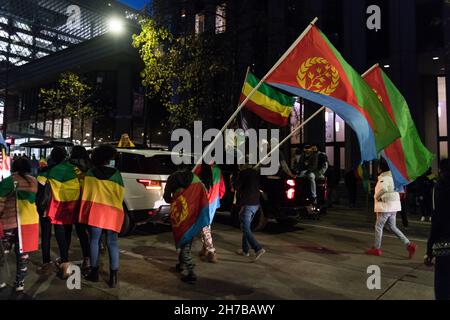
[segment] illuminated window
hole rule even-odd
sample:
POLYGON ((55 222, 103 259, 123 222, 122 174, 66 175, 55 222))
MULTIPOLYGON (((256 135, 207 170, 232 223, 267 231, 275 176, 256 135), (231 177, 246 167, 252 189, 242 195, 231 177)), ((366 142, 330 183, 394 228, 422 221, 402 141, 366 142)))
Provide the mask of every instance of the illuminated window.
POLYGON ((195 32, 196 34, 200 34, 204 32, 205 26, 205 16, 203 13, 199 13, 195 15, 195 32))
POLYGON ((217 6, 216 9, 216 22, 215 20, 216 28, 216 34, 224 33, 226 30, 226 4, 224 3, 222 4, 217 6))

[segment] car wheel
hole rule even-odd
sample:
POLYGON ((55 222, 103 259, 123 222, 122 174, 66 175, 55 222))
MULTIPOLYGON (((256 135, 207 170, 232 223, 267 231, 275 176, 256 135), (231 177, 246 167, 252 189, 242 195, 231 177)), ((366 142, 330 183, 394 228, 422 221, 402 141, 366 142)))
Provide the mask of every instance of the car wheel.
POLYGON ((252 222, 252 229, 254 232, 258 232, 264 230, 268 222, 268 218, 265 216, 263 208, 260 205, 260 208, 256 214, 252 222))
POLYGON ((135 223, 131 220, 129 212, 125 209, 124 211, 125 215, 124 216, 124 220, 121 231, 119 234, 119 237, 125 237, 132 233, 134 231, 135 227, 135 223))

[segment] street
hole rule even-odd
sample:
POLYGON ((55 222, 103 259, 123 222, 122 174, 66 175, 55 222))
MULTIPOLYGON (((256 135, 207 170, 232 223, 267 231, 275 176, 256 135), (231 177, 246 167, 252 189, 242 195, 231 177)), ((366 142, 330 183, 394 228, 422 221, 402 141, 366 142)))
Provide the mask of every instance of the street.
MULTIPOLYGON (((407 260, 406 251, 400 241, 385 233, 382 257, 367 256, 363 253, 372 243, 372 215, 365 211, 341 207, 333 210, 320 221, 305 221, 289 230, 272 221, 265 231, 256 234, 258 240, 265 246, 267 253, 258 263, 252 263, 250 258, 241 257, 235 254, 240 242, 240 231, 229 225, 227 213, 219 213, 213 228, 215 243, 221 263, 213 265, 200 261, 197 255, 201 245, 200 240, 195 241, 194 247, 196 270, 199 280, 196 285, 183 284, 174 268, 177 261, 170 229, 164 226, 145 226, 140 228, 131 236, 120 239, 121 254, 120 289, 109 289, 106 283, 108 275, 107 264, 107 254, 103 254, 103 270, 100 282, 93 284, 83 280, 81 290, 67 290, 66 282, 53 275, 49 278, 40 277, 35 273, 40 261, 40 252, 32 255, 24 295, 17 296, 10 285, 0 293, 0 299, 52 299, 85 300, 98 299, 106 300, 119 299, 194 299, 198 300, 219 299, 237 300, 296 299, 343 299, 374 300, 433 299, 433 272, 422 264, 422 259, 425 252, 428 224, 413 221, 406 234, 420 246, 414 260, 407 260), (367 268, 372 265, 378 265, 381 269, 382 290, 368 290, 366 283, 368 277, 367 268)), ((74 261, 80 254, 78 240, 73 238, 71 257, 74 261)), ((15 271, 14 256, 9 256, 9 271, 15 271)), ((57 253, 56 241, 52 240, 54 259, 57 253)))

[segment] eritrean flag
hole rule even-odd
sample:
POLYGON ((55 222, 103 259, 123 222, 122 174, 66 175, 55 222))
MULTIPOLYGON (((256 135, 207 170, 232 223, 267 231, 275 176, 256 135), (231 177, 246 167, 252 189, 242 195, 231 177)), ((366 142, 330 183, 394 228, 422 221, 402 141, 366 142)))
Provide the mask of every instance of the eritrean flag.
POLYGON ((210 225, 209 204, 208 197, 204 186, 198 177, 194 174, 193 180, 189 187, 185 189, 177 195, 171 205, 171 216, 172 230, 175 242, 177 248, 180 248, 191 241, 204 227, 210 225))
POLYGON ((13 192, 16 192, 17 211, 17 219, 19 240, 20 253, 28 253, 36 251, 39 249, 39 217, 35 202, 37 193, 25 191, 15 190, 14 181, 13 177, 11 176, 1 182, 0 183, 0 197, 6 197, 13 192))
POLYGON ((382 155, 388 163, 392 173, 396 189, 402 191, 403 187, 414 181, 425 173, 431 167, 434 157, 432 153, 423 145, 411 115, 409 107, 405 99, 393 83, 380 67, 376 65, 369 70, 363 77, 377 95, 391 118, 397 125, 401 134, 401 138, 396 140, 395 142, 385 149, 382 155))
MULTIPOLYGON (((266 121, 278 126, 287 126, 289 123, 289 119, 295 100, 295 99, 282 93, 266 84, 262 84, 259 88, 250 98, 245 107, 266 121)), ((250 72, 248 72, 246 80, 242 90, 240 101, 242 103, 250 93, 258 84, 261 81, 250 72)))
POLYGON ((84 179, 79 222, 91 226, 113 231, 118 233, 121 231, 124 219, 123 201, 124 197, 124 185, 122 177, 118 170, 107 180, 98 179, 94 174, 92 170, 89 170, 84 179))
MULTIPOLYGON (((49 170, 46 177, 51 185, 52 197, 47 212, 47 214, 52 224, 66 225, 73 224, 75 221, 76 214, 79 210, 79 206, 81 193, 81 186, 77 174, 77 167, 68 161, 65 161, 49 170)), ((42 177, 39 177, 38 181, 42 184, 43 180, 42 177)))
MULTIPOLYGON (((209 210, 210 216, 209 225, 211 225, 213 221, 216 212, 221 206, 220 200, 224 195, 226 191, 225 189, 225 185, 221 170, 217 165, 211 166, 212 174, 212 181, 213 185, 207 192, 208 199, 209 203, 209 210)), ((202 166, 198 166, 195 172, 196 175, 199 176, 201 172, 202 166)))
POLYGON ((302 38, 298 39, 293 45, 291 50, 277 68, 267 77, 266 82, 271 85, 297 96, 301 97, 332 109, 336 113, 354 130, 358 138, 360 145, 362 161, 370 161, 378 158, 378 153, 400 137, 400 132, 382 105, 373 91, 357 72, 349 65, 321 31, 316 26, 311 25, 302 38))

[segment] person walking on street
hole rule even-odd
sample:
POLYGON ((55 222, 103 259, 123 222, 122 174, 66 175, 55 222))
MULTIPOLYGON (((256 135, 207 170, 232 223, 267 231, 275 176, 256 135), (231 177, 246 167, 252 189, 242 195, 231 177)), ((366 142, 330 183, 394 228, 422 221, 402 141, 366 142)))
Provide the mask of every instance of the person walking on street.
POLYGON ((122 228, 125 215, 123 208, 124 192, 124 186, 121 174, 116 168, 109 166, 110 162, 116 157, 117 151, 113 146, 107 145, 101 145, 93 151, 92 155, 93 169, 88 170, 83 182, 80 214, 79 223, 89 226, 91 243, 90 244, 91 272, 86 277, 87 281, 95 282, 99 282, 99 258, 100 244, 102 233, 105 232, 106 236, 110 265, 110 271, 109 286, 115 289, 118 285, 119 255, 119 250, 118 235, 122 228))
POLYGON ((23 158, 19 158, 12 164, 12 176, 0 182, 0 223, 3 229, 0 250, 0 289, 5 287, 5 280, 2 276, 6 262, 6 254, 14 245, 14 250, 16 257, 16 271, 15 286, 16 292, 23 292, 28 269, 28 265, 29 253, 37 251, 39 246, 39 216, 36 209, 35 201, 38 184, 35 178, 31 176, 31 167, 28 159, 23 158), (5 249, 3 244, 7 244, 5 249))
POLYGON ((450 161, 447 159, 440 162, 440 175, 434 191, 434 207, 435 211, 433 216, 427 248, 427 254, 425 257, 425 263, 428 267, 433 265, 433 259, 435 259, 435 276, 434 283, 436 300, 450 300, 450 214, 449 210, 450 206, 450 161))
POLYGON ((199 254, 200 258, 206 258, 209 263, 218 263, 218 257, 213 242, 211 227, 216 211, 220 206, 220 201, 223 197, 225 193, 225 183, 220 168, 216 165, 201 164, 196 171, 196 173, 205 186, 208 195, 210 215, 210 224, 206 227, 204 227, 201 234, 203 246, 199 254))
POLYGON ((376 222, 375 229, 375 242, 373 248, 366 252, 370 255, 381 256, 382 252, 381 247, 382 242, 383 230, 386 224, 392 233, 394 233, 405 245, 410 259, 412 259, 415 253, 417 246, 408 239, 396 226, 396 218, 397 212, 401 211, 400 195, 395 190, 392 174, 386 162, 382 161, 380 164, 379 168, 381 172, 379 176, 375 191, 374 199, 375 203, 376 222))
POLYGON ((242 248, 237 251, 237 254, 242 255, 246 257, 250 257, 250 248, 254 250, 255 254, 254 262, 255 262, 261 258, 267 251, 262 246, 255 238, 251 230, 251 224, 260 206, 260 172, 248 165, 241 165, 237 183, 237 189, 239 197, 239 203, 241 207, 239 215, 240 219, 241 229, 243 233, 242 240, 242 248))

